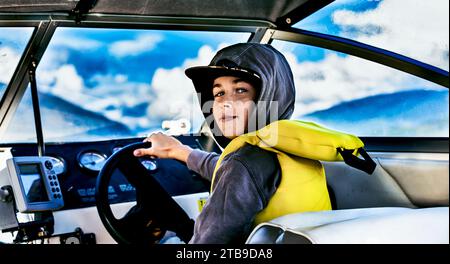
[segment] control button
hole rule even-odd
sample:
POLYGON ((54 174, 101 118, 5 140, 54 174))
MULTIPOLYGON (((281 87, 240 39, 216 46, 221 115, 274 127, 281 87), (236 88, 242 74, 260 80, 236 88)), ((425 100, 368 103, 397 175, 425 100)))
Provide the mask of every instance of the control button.
POLYGON ((53 180, 56 180, 57 179, 56 175, 53 175, 53 180))
POLYGON ((54 194, 53 196, 55 199, 58 198, 57 194, 54 194))
POLYGON ((56 192, 60 192, 60 189, 58 188, 56 188, 56 192))
POLYGON ((53 191, 51 192, 56 192, 56 189, 54 188, 50 189, 53 191))
POLYGON ((58 184, 55 180, 55 182, 53 182, 55 187, 59 185, 58 184))
POLYGON ((57 194, 57 196, 56 194, 57 198, 61 198, 62 197, 61 194, 57 194))
POLYGON ((50 185, 53 186, 54 186, 54 182, 52 181, 50 181, 50 185))
POLYGON ((44 162, 45 167, 50 170, 53 168, 53 165, 51 161, 47 160, 44 162))

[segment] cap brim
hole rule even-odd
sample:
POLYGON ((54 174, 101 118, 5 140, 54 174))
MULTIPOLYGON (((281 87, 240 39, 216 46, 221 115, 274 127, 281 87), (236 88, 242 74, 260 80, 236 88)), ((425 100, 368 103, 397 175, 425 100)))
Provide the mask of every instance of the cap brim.
POLYGON ((194 81, 205 80, 205 81, 212 80, 222 76, 232 76, 239 77, 253 81, 259 81, 260 77, 255 74, 245 70, 237 68, 231 68, 220 66, 196 66, 198 67, 193 67, 186 69, 185 73, 188 77, 194 81))

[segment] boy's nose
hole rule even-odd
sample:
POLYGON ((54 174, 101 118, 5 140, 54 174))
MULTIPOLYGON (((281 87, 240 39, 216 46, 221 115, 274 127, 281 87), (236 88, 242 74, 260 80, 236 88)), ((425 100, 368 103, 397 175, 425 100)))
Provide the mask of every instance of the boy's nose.
POLYGON ((224 108, 232 108, 232 104, 230 102, 226 102, 223 104, 224 108))

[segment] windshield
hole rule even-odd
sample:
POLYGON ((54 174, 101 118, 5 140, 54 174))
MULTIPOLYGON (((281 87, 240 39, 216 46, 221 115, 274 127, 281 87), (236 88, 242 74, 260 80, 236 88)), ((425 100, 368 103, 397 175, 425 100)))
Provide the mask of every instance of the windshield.
POLYGON ((276 40, 272 44, 285 55, 291 66, 297 91, 295 110, 292 118, 315 122, 331 128, 361 136, 378 137, 449 137, 449 89, 409 74, 364 59, 325 49, 301 44, 276 40))
POLYGON ((0 27, 0 100, 4 93, 6 88, 9 83, 14 72, 17 66, 23 52, 30 38, 34 28, 3 27, 0 27))
MULTIPOLYGON (((58 28, 55 33, 38 67, 36 74, 38 87, 44 138, 46 142, 60 142, 106 140, 117 138, 144 136, 156 130, 164 130, 172 134, 198 133, 204 120, 192 82, 184 75, 184 70, 191 66, 208 64, 217 50, 227 45, 248 41, 251 33, 207 32, 149 30, 69 28, 58 28)), ((32 127, 33 122, 19 125, 11 125, 5 136, 9 142, 28 142, 35 138, 32 127), (13 127, 22 127, 14 132, 13 127)), ((22 107, 30 109, 16 112, 26 115, 32 114, 32 105, 29 103, 22 107)), ((25 117, 14 117, 13 122, 19 122, 25 117)))
POLYGON ((298 23, 293 27, 327 34, 340 36, 385 49, 416 59, 448 71, 449 67, 449 0, 441 0, 426 1, 420 0, 374 0, 370 1, 350 0, 338 0, 298 23))

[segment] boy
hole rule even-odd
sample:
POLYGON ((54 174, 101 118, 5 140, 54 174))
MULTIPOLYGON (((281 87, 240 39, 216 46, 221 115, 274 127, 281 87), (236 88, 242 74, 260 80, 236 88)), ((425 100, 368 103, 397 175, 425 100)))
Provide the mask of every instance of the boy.
MULTIPOLYGON (((295 99, 295 89, 291 70, 284 56, 270 45, 250 43, 242 43, 225 48, 219 51, 208 66, 194 67, 186 70, 186 74, 193 82, 204 110, 206 105, 212 102, 212 116, 208 113, 203 112, 218 144, 224 148, 233 139, 243 134, 257 130, 276 120, 289 119, 293 112, 295 99)), ((255 216, 264 209, 275 192, 281 176, 278 161, 275 154, 246 143, 242 148, 224 157, 216 173, 213 184, 214 188, 203 210, 196 220, 193 236, 189 243, 243 243, 251 231, 255 216)), ((152 142, 152 148, 135 150, 134 156, 152 155, 161 158, 171 158, 186 162, 188 167, 211 181, 215 166, 219 158, 218 154, 195 150, 182 144, 177 139, 158 132, 144 140, 152 142)))

